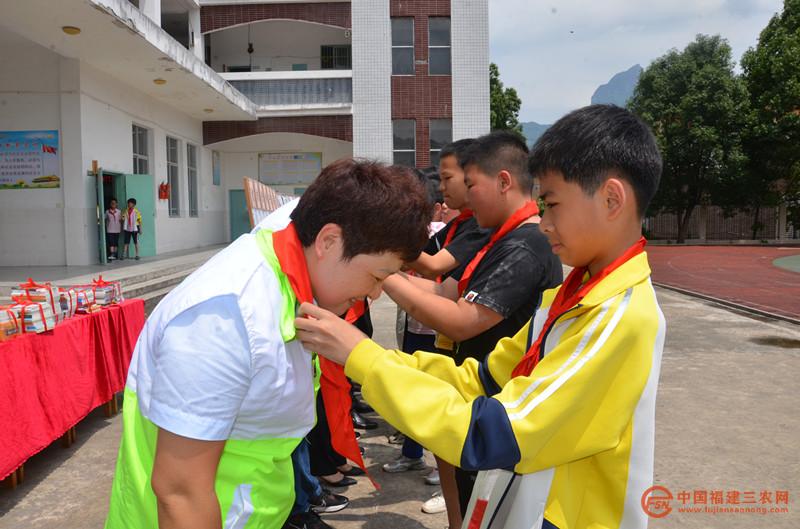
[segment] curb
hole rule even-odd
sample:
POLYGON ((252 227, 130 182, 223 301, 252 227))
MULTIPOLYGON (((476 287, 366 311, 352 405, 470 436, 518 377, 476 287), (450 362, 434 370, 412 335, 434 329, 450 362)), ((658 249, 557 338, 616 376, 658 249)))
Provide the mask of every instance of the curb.
POLYGON ((731 309, 751 315, 755 315, 768 318, 781 320, 796 325, 800 325, 800 319, 754 308, 726 300, 688 290, 675 286, 653 281, 653 285, 662 288, 707 301, 720 305, 726 308, 731 309))

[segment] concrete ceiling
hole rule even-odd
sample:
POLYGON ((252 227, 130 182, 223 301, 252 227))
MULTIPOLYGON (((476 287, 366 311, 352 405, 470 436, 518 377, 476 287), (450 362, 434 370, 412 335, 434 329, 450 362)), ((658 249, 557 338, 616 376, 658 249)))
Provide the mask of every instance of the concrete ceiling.
POLYGON ((205 121, 224 120, 256 120, 255 107, 251 101, 231 86, 207 65, 162 30, 126 0, 0 0, 0 31, 11 30, 66 57, 78 59, 139 90, 191 116, 205 121), (81 29, 80 35, 70 36, 62 32, 62 26, 75 26, 81 29), (166 80, 166 84, 157 85, 152 81, 158 78, 166 80))

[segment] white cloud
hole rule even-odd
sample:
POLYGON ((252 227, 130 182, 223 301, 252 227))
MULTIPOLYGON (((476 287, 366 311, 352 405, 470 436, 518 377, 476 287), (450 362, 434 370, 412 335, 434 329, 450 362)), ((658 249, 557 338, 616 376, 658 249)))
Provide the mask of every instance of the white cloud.
POLYGON ((569 110, 588 104, 595 89, 616 74, 638 63, 643 67, 672 48, 682 49, 699 33, 720 35, 729 40, 736 62, 748 47, 755 45, 759 34, 771 16, 782 8, 782 0, 659 0, 655 1, 607 0, 596 2, 565 0, 545 2, 521 0, 490 0, 491 57, 499 66, 503 83, 517 89, 523 102, 521 117, 522 121, 552 122, 569 110))

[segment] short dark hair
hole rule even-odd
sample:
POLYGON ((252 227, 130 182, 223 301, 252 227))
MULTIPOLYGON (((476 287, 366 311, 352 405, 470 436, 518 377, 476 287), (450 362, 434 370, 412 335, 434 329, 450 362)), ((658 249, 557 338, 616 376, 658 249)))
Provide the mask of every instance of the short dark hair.
POLYGON ((533 148, 529 161, 530 172, 537 177, 549 171, 559 171, 567 182, 575 182, 589 195, 593 195, 607 178, 610 171, 615 171, 631 185, 634 191, 639 216, 643 218, 646 210, 657 190, 662 172, 662 159, 654 136, 649 128, 642 120, 626 109, 611 105, 590 105, 574 111, 561 118, 542 135, 533 148))
POLYGON ((312 245, 322 227, 331 222, 341 227, 343 235, 343 258, 348 260, 360 254, 396 253, 406 262, 415 260, 428 240, 428 227, 432 214, 432 205, 428 204, 425 187, 409 168, 390 167, 374 161, 344 158, 325 167, 315 181, 305 190, 291 216, 303 246, 308 247, 312 245))
POLYGON ((109 202, 113 201, 117 201, 118 202, 116 198, 117 197, 111 197, 109 200, 109 202))
POLYGON ((445 157, 450 156, 455 156, 458 164, 463 167, 462 159, 464 153, 476 140, 473 138, 468 138, 455 141, 446 145, 441 149, 439 157, 440 160, 445 157))
POLYGON ((135 206, 137 203, 136 199, 134 198, 129 198, 127 201, 127 203, 131 203, 135 206))
POLYGON ((432 207, 436 204, 440 204, 444 202, 443 194, 440 188, 441 179, 436 167, 431 167, 424 169, 415 169, 414 171, 417 176, 425 187, 429 203, 432 207))
POLYGON ((470 165, 476 165, 481 171, 490 176, 495 176, 500 170, 506 170, 516 179, 523 192, 530 193, 533 186, 533 180, 528 170, 528 158, 529 150, 524 140, 519 134, 505 130, 499 130, 478 138, 466 149, 461 158, 461 165, 465 168, 470 165))

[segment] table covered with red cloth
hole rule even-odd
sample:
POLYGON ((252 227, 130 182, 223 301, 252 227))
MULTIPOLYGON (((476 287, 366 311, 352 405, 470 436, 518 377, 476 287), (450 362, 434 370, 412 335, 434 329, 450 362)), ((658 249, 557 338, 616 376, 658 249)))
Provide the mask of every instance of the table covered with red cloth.
POLYGON ((4 342, 0 342, 0 479, 5 478, 32 456, 60 437, 97 407, 110 400, 113 395, 123 389, 134 346, 145 321, 144 300, 134 299, 104 308, 102 311, 86 315, 78 315, 59 324, 51 331, 39 334, 25 334, 4 342))

